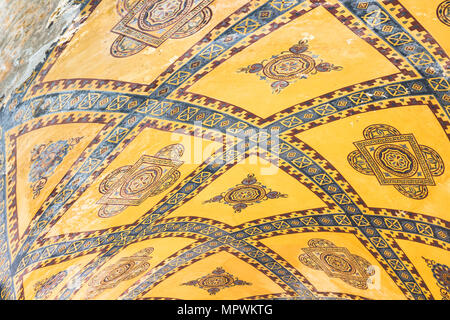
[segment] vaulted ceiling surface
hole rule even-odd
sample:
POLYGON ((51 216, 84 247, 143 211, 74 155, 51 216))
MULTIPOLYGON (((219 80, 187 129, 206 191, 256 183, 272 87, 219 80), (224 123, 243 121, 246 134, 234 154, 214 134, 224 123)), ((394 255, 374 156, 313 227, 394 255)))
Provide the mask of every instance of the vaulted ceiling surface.
POLYGON ((357 0, 73 0, 56 3, 49 0, 38 3, 5 1, 1 27, 11 40, 1 42, 0 169, 0 299, 449 299, 449 221, 450 106, 449 77, 450 1, 390 0, 357 0), (18 61, 28 61, 23 68, 18 61))

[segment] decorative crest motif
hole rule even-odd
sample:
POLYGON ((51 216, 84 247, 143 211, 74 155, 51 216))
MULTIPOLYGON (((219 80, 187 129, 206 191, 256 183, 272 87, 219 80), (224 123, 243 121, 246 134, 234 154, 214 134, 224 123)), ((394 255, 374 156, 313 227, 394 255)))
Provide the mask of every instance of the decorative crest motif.
POLYGON ((282 194, 277 191, 273 191, 257 181, 254 174, 248 174, 248 176, 239 184, 229 189, 225 192, 206 201, 204 203, 220 202, 232 206, 236 213, 239 213, 250 205, 256 204, 269 199, 286 198, 287 194, 282 194))
POLYGON ((443 300, 450 300, 450 270, 448 266, 446 265, 441 264, 437 263, 433 260, 432 260, 422 257, 431 269, 433 273, 434 278, 437 280, 437 284, 440 289, 441 294, 443 300))
POLYGON ((221 290, 231 287, 236 286, 251 285, 251 283, 241 280, 229 273, 225 271, 222 267, 219 267, 210 273, 198 279, 187 282, 181 285, 195 286, 205 290, 211 295, 215 295, 217 293, 221 290))
POLYGON ((47 299, 55 288, 66 278, 68 274, 68 270, 63 270, 43 280, 38 282, 34 285, 35 293, 35 299, 42 300, 43 300, 47 299))
POLYGON ((357 255, 350 253, 347 248, 335 246, 333 242, 323 239, 312 239, 308 241, 308 248, 303 248, 304 254, 299 255, 300 262, 313 269, 324 271, 330 278, 338 278, 354 287, 365 290, 368 289, 367 283, 369 279, 375 272, 370 266, 372 265, 365 259, 357 255))
POLYGON ((48 179, 63 160, 68 153, 75 145, 81 141, 82 137, 77 137, 75 138, 71 138, 67 140, 60 140, 56 142, 51 142, 44 144, 36 145, 31 152, 31 166, 28 179, 32 184, 31 187, 33 190, 33 197, 36 198, 44 187, 48 179))
POLYGON ((99 187, 99 192, 105 195, 96 203, 103 204, 99 211, 98 215, 103 218, 107 218, 117 215, 129 206, 138 206, 149 197, 157 195, 171 187, 180 177, 180 173, 177 169, 184 163, 180 159, 184 152, 184 147, 180 144, 174 144, 163 148, 153 156, 144 155, 133 165, 122 166, 114 170, 104 178, 99 187))
POLYGON ((119 35, 111 47, 111 55, 118 58, 131 56, 141 51, 147 46, 158 47, 168 39, 176 39, 188 37, 194 34, 206 26, 212 17, 212 11, 208 6, 214 0, 138 0, 134 5, 130 5, 129 0, 117 0, 117 12, 123 19, 110 31, 119 35))
POLYGON ((238 72, 252 73, 258 75, 261 80, 265 80, 270 83, 274 93, 278 93, 290 84, 295 82, 300 79, 306 79, 309 75, 313 75, 322 72, 339 71, 343 69, 343 68, 322 60, 318 61, 318 56, 309 51, 309 45, 307 40, 300 40, 297 44, 293 45, 288 51, 284 51, 277 55, 272 56, 271 59, 267 59, 244 68, 239 69, 238 72))
POLYGON ((86 298, 90 299, 94 298, 104 291, 104 290, 114 288, 121 282, 135 278, 146 271, 151 266, 148 262, 152 257, 150 256, 154 249, 150 247, 142 250, 129 257, 122 258, 116 263, 97 274, 88 283, 89 287, 86 298))
POLYGON ((402 194, 407 197, 418 200, 423 199, 428 196, 428 190, 426 186, 435 186, 433 176, 438 176, 444 174, 444 164, 439 154, 430 147, 418 144, 415 138, 412 134, 401 134, 398 130, 391 126, 383 124, 375 124, 366 128, 363 133, 365 140, 354 142, 358 150, 351 152, 347 158, 350 165, 359 172, 368 175, 375 175, 381 185, 392 185, 402 194))
POLYGON ((446 0, 446 1, 441 2, 436 11, 436 12, 439 19, 442 23, 448 26, 450 26, 450 0, 446 0))

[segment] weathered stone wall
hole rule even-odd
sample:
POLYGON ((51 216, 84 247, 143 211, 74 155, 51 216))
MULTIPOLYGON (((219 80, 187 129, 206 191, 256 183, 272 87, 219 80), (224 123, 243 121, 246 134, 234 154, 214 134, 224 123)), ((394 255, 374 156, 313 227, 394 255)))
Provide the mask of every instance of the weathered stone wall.
POLYGON ((33 70, 37 64, 44 60, 46 52, 54 42, 58 40, 79 12, 79 5, 75 4, 70 0, 2 0, 0 3, 0 105, 8 100, 8 98, 14 89, 18 87, 31 75, 33 70))

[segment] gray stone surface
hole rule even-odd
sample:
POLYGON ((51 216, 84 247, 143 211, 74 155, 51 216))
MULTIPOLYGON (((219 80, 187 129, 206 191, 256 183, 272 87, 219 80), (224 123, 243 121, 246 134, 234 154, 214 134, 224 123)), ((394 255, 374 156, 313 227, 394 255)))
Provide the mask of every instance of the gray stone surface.
POLYGON ((52 45, 56 41, 74 31, 69 28, 73 20, 78 14, 80 10, 78 4, 72 4, 72 0, 0 0, 0 108, 6 102, 15 89, 28 79, 37 65, 44 60, 47 51, 52 45))

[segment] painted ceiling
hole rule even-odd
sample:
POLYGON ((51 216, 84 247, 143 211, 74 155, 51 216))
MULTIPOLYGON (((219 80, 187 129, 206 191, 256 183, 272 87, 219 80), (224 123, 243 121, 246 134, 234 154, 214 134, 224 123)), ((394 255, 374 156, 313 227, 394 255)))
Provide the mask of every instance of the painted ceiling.
MULTIPOLYGON (((0 113, 0 299, 436 299, 448 299, 450 290, 449 266, 450 130, 449 56, 450 48, 450 1, 392 0, 74 0, 65 3, 77 7, 75 18, 60 14, 55 6, 30 24, 61 27, 59 35, 45 50, 44 58, 12 93, 4 96, 0 113)), ((30 44, 34 32, 10 34, 9 50, 30 44)), ((14 68, 12 61, 0 71, 0 81, 6 81, 14 68)), ((35 13, 29 1, 18 1, 29 14, 35 13)))

